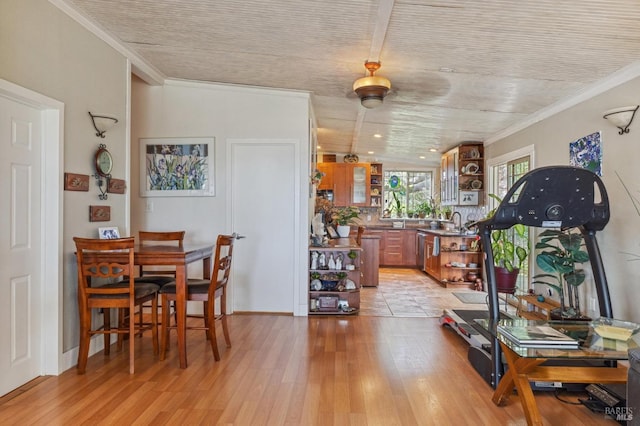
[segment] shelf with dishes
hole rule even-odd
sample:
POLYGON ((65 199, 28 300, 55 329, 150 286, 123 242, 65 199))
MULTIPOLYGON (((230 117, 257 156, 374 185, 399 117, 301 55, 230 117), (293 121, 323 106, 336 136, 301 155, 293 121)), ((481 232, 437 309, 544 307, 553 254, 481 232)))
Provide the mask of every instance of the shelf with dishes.
POLYGON ((332 240, 327 247, 309 247, 309 315, 350 315, 359 313, 360 303, 361 255, 362 249, 353 239, 349 239, 349 243, 345 244, 332 240))

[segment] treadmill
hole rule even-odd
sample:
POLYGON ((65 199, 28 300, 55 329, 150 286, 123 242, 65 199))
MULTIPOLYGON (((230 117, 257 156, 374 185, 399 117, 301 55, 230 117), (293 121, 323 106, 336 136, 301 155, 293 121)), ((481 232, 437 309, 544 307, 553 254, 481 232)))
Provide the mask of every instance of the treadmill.
POLYGON ((491 247, 491 232, 495 230, 506 230, 517 224, 525 225, 530 227, 567 229, 578 228, 583 236, 585 245, 590 258, 599 306, 599 316, 613 318, 609 291, 603 264, 595 234, 603 229, 610 219, 610 212, 607 192, 601 179, 590 170, 569 166, 549 166, 532 170, 519 179, 507 193, 491 218, 483 219, 477 223, 485 256, 485 270, 487 281, 488 303, 488 311, 471 311, 457 310, 445 311, 440 320, 441 324, 451 326, 464 337, 464 331, 469 335, 465 338, 470 344, 468 358, 474 368, 492 387, 496 388, 504 372, 501 349, 498 340, 476 323, 475 319, 483 318, 492 321, 510 317, 499 310, 499 305, 493 254, 491 247))

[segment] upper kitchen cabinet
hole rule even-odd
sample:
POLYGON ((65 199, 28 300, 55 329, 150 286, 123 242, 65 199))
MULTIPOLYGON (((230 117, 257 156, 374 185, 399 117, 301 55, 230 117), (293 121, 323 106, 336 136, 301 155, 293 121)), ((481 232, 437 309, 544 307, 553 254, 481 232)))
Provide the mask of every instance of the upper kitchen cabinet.
POLYGON ((370 202, 370 165, 367 163, 330 163, 332 170, 332 188, 326 188, 333 190, 333 195, 334 205, 339 206, 368 206, 370 202))
POLYGON ((443 154, 441 162, 441 201, 443 205, 475 206, 484 204, 485 171, 484 156, 484 148, 482 143, 464 143, 443 154))
POLYGON ((333 167, 332 167, 334 163, 317 163, 317 170, 325 174, 324 175, 321 180, 319 186, 318 184, 317 190, 333 190, 334 183, 333 176, 333 167))

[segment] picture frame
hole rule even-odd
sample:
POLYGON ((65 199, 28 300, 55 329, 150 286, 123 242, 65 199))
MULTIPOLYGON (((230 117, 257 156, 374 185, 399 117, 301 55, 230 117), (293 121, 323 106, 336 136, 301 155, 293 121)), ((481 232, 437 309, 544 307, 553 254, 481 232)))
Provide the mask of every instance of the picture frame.
POLYGON ((99 239, 116 239, 120 238, 120 235, 118 227, 99 227, 98 229, 99 239))
POLYGON ((327 225, 326 228, 328 234, 331 239, 335 239, 340 237, 339 236, 336 230, 333 226, 329 225, 327 225))
POLYGON ((110 221, 110 206, 95 205, 91 205, 89 208, 89 222, 101 222, 110 221))
POLYGON ((460 191, 459 194, 459 205, 475 206, 479 204, 479 191, 460 191))
POLYGON ((146 197, 215 196, 215 137, 185 137, 181 138, 140 138, 140 197, 146 197))

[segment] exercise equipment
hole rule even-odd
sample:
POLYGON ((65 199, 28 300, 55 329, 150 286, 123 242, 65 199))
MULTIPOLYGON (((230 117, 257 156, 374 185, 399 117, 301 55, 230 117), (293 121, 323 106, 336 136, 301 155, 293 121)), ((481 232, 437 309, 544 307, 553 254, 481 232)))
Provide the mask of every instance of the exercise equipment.
MULTIPOLYGON (((535 169, 522 176, 510 189, 492 216, 477 223, 485 257, 484 261, 487 281, 488 303, 488 312, 480 317, 495 322, 499 320, 502 314, 499 309, 494 260, 491 244, 491 232, 495 230, 506 230, 517 224, 541 228, 579 229, 584 239, 584 243, 590 258, 599 306, 600 316, 613 318, 609 290, 602 260, 595 235, 605 227, 610 217, 608 196, 602 180, 594 173, 585 169, 568 166, 550 166, 535 169)), ((469 359, 476 370, 495 388, 500 380, 504 371, 501 350, 497 338, 489 335, 485 330, 485 338, 488 342, 470 346, 469 359)), ((441 324, 457 323, 456 317, 464 320, 465 325, 455 324, 460 329, 472 328, 480 332, 481 327, 471 319, 462 319, 458 310, 443 314, 440 320, 441 324)))

